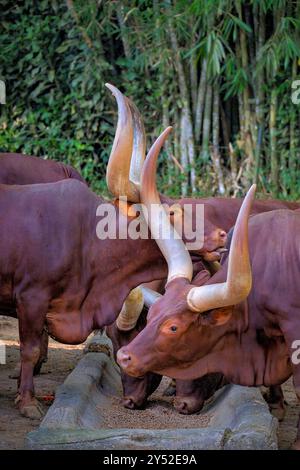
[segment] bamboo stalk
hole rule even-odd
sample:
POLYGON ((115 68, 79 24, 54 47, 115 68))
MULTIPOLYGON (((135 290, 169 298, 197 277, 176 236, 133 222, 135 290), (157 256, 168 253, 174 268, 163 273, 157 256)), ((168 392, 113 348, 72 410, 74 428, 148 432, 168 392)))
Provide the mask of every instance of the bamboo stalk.
POLYGON ((125 15, 124 14, 124 6, 122 2, 118 0, 116 11, 117 15, 117 19, 119 24, 121 34, 121 38, 126 59, 131 59, 132 57, 130 45, 129 43, 127 30, 124 19, 125 15))
POLYGON ((186 143, 186 115, 183 111, 181 115, 180 132, 180 157, 181 165, 183 168, 187 177, 182 180, 181 187, 181 191, 183 196, 187 196, 188 192, 188 176, 187 172, 188 164, 188 157, 186 143))
MULTIPOLYGON (((242 97, 243 101, 244 115, 244 136, 242 136, 242 140, 244 140, 245 144, 245 150, 247 154, 247 172, 249 177, 254 164, 253 138, 254 132, 254 127, 252 123, 251 109, 250 102, 250 93, 249 86, 250 85, 246 84, 243 90, 242 97)), ((244 70, 248 72, 249 63, 247 41, 246 35, 244 30, 240 28, 239 32, 240 44, 240 52, 241 64, 244 70)), ((242 22, 243 19, 241 1, 236 1, 236 6, 239 18, 242 22)))
POLYGON ((220 111, 222 128, 222 132, 225 145, 226 148, 229 152, 230 139, 229 134, 229 130, 228 126, 227 117, 225 113, 224 106, 223 108, 222 103, 220 103, 220 111))
POLYGON ((217 81, 216 81, 213 88, 213 96, 212 119, 212 139, 213 143, 211 155, 218 183, 218 191, 220 195, 225 195, 225 190, 223 173, 221 164, 219 142, 220 126, 219 122, 220 120, 220 116, 219 114, 220 110, 219 87, 217 81))
POLYGON ((207 62, 205 59, 202 61, 202 65, 199 86, 198 85, 197 101, 195 115, 195 139, 196 143, 200 143, 200 140, 202 124, 204 108, 205 100, 206 86, 207 66, 207 62))
POLYGON ((269 127, 270 143, 270 152, 271 174, 271 182, 272 194, 276 197, 278 190, 278 171, 277 148, 276 124, 277 104, 277 95, 276 90, 274 87, 271 92, 270 105, 269 127))
MULTIPOLYGON (((182 59, 180 55, 180 50, 175 30, 172 19, 169 19, 168 26, 169 24, 169 35, 174 57, 175 66, 178 76, 178 80, 182 104, 184 119, 184 134, 182 135, 182 139, 186 139, 186 143, 188 159, 187 165, 184 171, 188 171, 188 163, 190 167, 192 192, 196 192, 196 183, 195 160, 195 154, 192 119, 191 114, 189 94, 182 59)), ((168 3, 170 5, 169 0, 168 3)))
MULTIPOLYGON (((296 149, 297 141, 296 134, 297 108, 294 104, 290 117, 290 125, 289 148, 289 160, 288 164, 290 173, 290 188, 292 191, 296 184, 296 149)), ((292 70, 292 80, 295 80, 297 75, 297 59, 295 59, 293 63, 292 70)))
MULTIPOLYGON (((255 98, 256 113, 257 125, 258 129, 256 142, 255 155, 255 161, 254 180, 256 184, 260 180, 258 179, 260 168, 260 158, 262 150, 263 143, 263 139, 265 124, 264 102, 265 98, 264 86, 265 80, 265 76, 263 68, 258 68, 256 77, 255 98)), ((256 5, 254 17, 256 21, 255 22, 255 28, 257 40, 256 43, 256 57, 255 61, 257 65, 260 53, 265 41, 265 15, 262 5, 256 5)))
POLYGON ((195 121, 196 116, 197 102, 197 64, 194 55, 194 53, 190 59, 190 89, 192 104, 192 110, 193 120, 195 121))
POLYGON ((237 161, 235 153, 233 148, 232 143, 229 143, 229 148, 230 164, 231 178, 232 182, 232 186, 234 186, 237 178, 237 161))
POLYGON ((201 155, 203 160, 206 161, 209 159, 209 145, 211 126, 211 122, 212 100, 212 86, 209 82, 207 85, 205 104, 204 116, 203 120, 202 143, 202 150, 201 155))

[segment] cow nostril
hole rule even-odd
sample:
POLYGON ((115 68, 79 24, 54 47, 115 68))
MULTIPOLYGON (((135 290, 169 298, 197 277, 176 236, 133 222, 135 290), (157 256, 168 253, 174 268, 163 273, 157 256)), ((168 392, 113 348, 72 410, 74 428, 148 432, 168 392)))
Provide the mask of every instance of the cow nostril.
POLYGON ((220 232, 219 234, 220 238, 224 239, 222 238, 226 238, 227 235, 225 231, 220 231, 220 232))
POLYGON ((123 406, 128 409, 132 409, 132 410, 136 408, 136 406, 133 400, 129 398, 125 399, 123 401, 123 406))
POLYGON ((120 350, 117 354, 117 360, 122 367, 123 365, 123 367, 131 361, 131 356, 126 352, 124 352, 120 350))
POLYGON ((178 407, 176 407, 179 412, 179 413, 184 414, 186 414, 187 410, 187 403, 183 401, 182 401, 176 406, 178 407))

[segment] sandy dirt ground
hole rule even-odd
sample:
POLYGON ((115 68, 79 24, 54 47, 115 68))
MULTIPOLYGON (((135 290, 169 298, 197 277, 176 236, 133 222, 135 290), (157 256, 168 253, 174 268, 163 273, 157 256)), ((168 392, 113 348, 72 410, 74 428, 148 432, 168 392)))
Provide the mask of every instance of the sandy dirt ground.
MULTIPOLYGON (((17 321, 6 317, 0 317, 0 341, 6 345, 6 364, 0 364, 0 449, 21 449, 25 448, 24 439, 26 434, 39 426, 40 420, 30 420, 20 415, 14 404, 17 388, 17 381, 8 377, 19 360, 19 353, 17 321)), ((35 377, 36 394, 41 401, 46 412, 56 389, 76 365, 81 356, 84 345, 76 346, 65 346, 50 339, 48 359, 47 363, 43 365, 41 374, 35 377)), ((288 404, 286 417, 280 425, 278 436, 280 449, 288 449, 295 439, 297 421, 300 408, 293 390, 292 384, 289 380, 284 386, 285 398, 288 404)), ((134 422, 134 413, 142 413, 146 419, 158 420, 161 414, 169 414, 172 406, 170 398, 159 398, 157 391, 156 395, 151 398, 148 411, 138 411, 124 410, 129 424, 134 422), (154 403, 158 401, 158 406, 154 403)), ((114 417, 107 415, 107 426, 110 427, 114 421, 114 417)), ((201 423, 204 427, 209 421, 209 416, 204 415, 201 423)), ((195 426, 195 419, 199 424, 199 417, 191 416, 191 427, 195 426)), ((190 417, 178 415, 178 419, 187 421, 190 417)), ((186 423, 181 422, 181 426, 185 427, 186 423)), ((162 385, 158 392, 162 392, 162 385)), ((120 408, 118 403, 115 408, 120 408)))
POLYGON ((124 408, 119 398, 114 396, 111 400, 111 406, 107 409, 101 409, 101 414, 104 419, 103 428, 123 428, 125 423, 126 428, 137 429, 167 429, 190 428, 200 428, 208 426, 212 416, 207 411, 200 414, 186 415, 180 414, 175 411, 173 405, 173 397, 167 396, 163 396, 163 392, 168 386, 170 382, 170 378, 163 377, 160 385, 154 393, 149 398, 149 402, 146 409, 142 410, 131 410, 124 408))

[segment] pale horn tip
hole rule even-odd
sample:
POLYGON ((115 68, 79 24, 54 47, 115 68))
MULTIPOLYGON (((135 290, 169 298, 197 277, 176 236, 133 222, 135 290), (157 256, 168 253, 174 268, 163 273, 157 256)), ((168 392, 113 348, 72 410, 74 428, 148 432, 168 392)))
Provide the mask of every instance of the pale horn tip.
POLYGON ((255 194, 256 192, 257 186, 256 184, 252 184, 248 191, 246 195, 246 198, 251 201, 255 198, 255 194))
POLYGON ((114 94, 119 91, 115 86, 109 83, 105 83, 105 87, 109 89, 112 93, 113 94, 114 94))

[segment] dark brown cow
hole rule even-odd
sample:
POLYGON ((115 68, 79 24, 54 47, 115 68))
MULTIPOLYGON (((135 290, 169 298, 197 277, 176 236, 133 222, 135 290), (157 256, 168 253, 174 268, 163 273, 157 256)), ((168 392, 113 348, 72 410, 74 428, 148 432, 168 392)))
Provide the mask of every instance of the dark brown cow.
POLYGON ((27 156, 22 154, 10 153, 0 153, 0 184, 17 185, 21 185, 45 183, 49 183, 72 178, 87 184, 85 181, 77 171, 69 165, 51 160, 46 160, 39 157, 31 156, 27 156))
MULTIPOLYGON (((112 323, 116 318, 127 296, 134 288, 142 283, 165 278, 167 274, 167 267, 164 259, 154 240, 140 238, 136 240, 119 237, 120 229, 128 230, 129 225, 137 216, 131 214, 131 204, 121 199, 108 203, 95 195, 84 185, 74 180, 66 180, 61 182, 19 186, 0 185, 0 220, 2 232, 0 242, 0 312, 19 318, 21 366, 17 403, 22 414, 31 417, 38 417, 41 413, 40 405, 34 397, 33 372, 40 359, 44 331, 57 340, 69 344, 82 343, 92 331, 112 323), (98 225, 105 215, 99 216, 99 206, 116 212, 117 239, 99 239, 96 235, 98 225)), ((117 175, 108 171, 108 184, 114 191, 115 196, 122 195, 133 201, 139 192, 139 186, 130 182, 124 171, 124 162, 129 162, 136 152, 142 154, 141 143, 133 131, 139 126, 138 119, 130 102, 121 95, 120 100, 118 125, 109 166, 110 170, 123 148, 119 163, 120 171, 117 175), (123 136, 124 127, 129 120, 133 121, 123 136)), ((216 230, 221 236, 219 241, 215 227, 212 233, 213 245, 208 235, 204 242, 212 252, 224 242, 222 231, 216 230)), ((155 151, 159 151, 164 139, 162 136, 154 145, 155 151)), ((142 158, 137 154, 136 161, 142 158)))
MULTIPOLYGON (((22 185, 48 183, 72 178, 87 184, 78 172, 72 167, 63 163, 50 160, 45 160, 39 157, 29 156, 13 153, 0 153, 0 184, 15 185, 22 185)), ((47 358, 48 344, 48 336, 46 332, 44 332, 44 338, 42 344, 40 359, 35 367, 34 373, 38 375, 43 362, 45 362, 47 358)), ((18 378, 20 370, 19 364, 11 375, 12 378, 18 378)))
MULTIPOLYGON (((242 199, 220 198, 188 199, 187 198, 175 201, 161 196, 162 201, 172 206, 175 202, 184 208, 184 204, 190 204, 193 208, 193 213, 195 212, 197 204, 204 204, 205 224, 208 220, 208 225, 214 234, 214 227, 220 227, 226 232, 234 225, 237 215, 242 203, 242 199)), ((126 407, 132 408, 138 408, 145 405, 147 398, 147 391, 152 390, 154 386, 149 384, 152 376, 144 376, 144 384, 141 378, 137 381, 133 378, 127 376, 123 371, 122 376, 124 395, 124 403, 126 407)), ((190 388, 190 393, 184 395, 183 390, 188 391, 189 384, 178 385, 177 390, 176 408, 181 411, 190 412, 198 411, 202 406, 204 401, 200 391, 199 392, 197 401, 194 393, 195 387, 191 381, 190 388), (198 401, 198 406, 194 405, 198 401)), ((115 352, 134 338, 141 329, 141 323, 135 331, 136 317, 134 320, 134 314, 130 313, 133 320, 129 321, 132 325, 132 329, 129 333, 120 331, 116 322, 106 330, 113 341, 115 352)), ((283 208, 295 209, 299 208, 299 203, 276 200, 254 201, 250 214, 257 214, 283 208)), ((150 193, 155 183, 155 159, 148 159, 144 166, 145 182, 150 188, 150 193)), ((216 245, 210 246, 209 241, 215 243, 214 238, 208 238, 204 252, 200 249, 198 253, 202 254, 202 258, 208 260, 214 260, 218 259, 218 253, 214 251, 216 245)), ((272 408, 278 408, 277 413, 278 417, 282 418, 284 411, 282 393, 280 397, 276 403, 272 403, 272 408)), ((196 261, 200 258, 193 257, 194 275, 204 269, 202 262, 196 261)), ((202 283, 207 278, 208 270, 203 272, 202 283)), ((276 391, 272 390, 270 395, 274 397, 276 391)), ((211 270, 212 266, 208 264, 207 269, 211 270)), ((200 277, 196 281, 200 286, 200 277)), ((277 390, 275 395, 279 397, 279 391, 277 390)), ((218 243, 221 247, 221 236, 218 243)), ((204 395, 208 395, 203 387, 204 395)), ((156 383, 156 378, 154 375, 154 380, 156 383)))
MULTIPOLYGON (((118 352, 118 361, 125 371, 134 376, 140 376, 150 372, 166 375, 178 379, 194 379, 209 373, 222 373, 232 383, 249 386, 269 386, 282 384, 293 374, 296 394, 300 400, 300 366, 299 362, 300 318, 300 307, 297 283, 300 261, 299 249, 300 217, 298 211, 280 210, 254 216, 250 219, 248 244, 248 219, 255 190, 253 186, 244 201, 235 226, 229 256, 220 269, 204 286, 196 287, 190 285, 191 260, 180 239, 173 243, 173 252, 178 249, 181 253, 182 266, 169 265, 169 280, 165 295, 155 303, 149 312, 147 326, 129 345, 118 352)), ((142 193, 142 199, 148 204, 156 202, 158 198, 142 193)), ((151 219, 151 232, 157 234, 157 220, 151 219)), ((300 449, 300 430, 294 448, 300 449)), ((164 252, 164 240, 156 240, 164 252)))
MULTIPOLYGON (((175 385, 171 384, 165 392, 167 394, 175 395, 174 404, 175 409, 183 414, 190 414, 199 411, 203 406, 206 400, 211 397, 216 390, 225 384, 224 377, 220 374, 210 374, 197 380, 177 380, 175 385)), ((138 378, 130 376, 125 373, 121 370, 121 375, 123 390, 123 404, 126 408, 133 409, 144 409, 147 403, 147 399, 157 388, 161 382, 162 376, 154 373, 147 373, 144 377, 138 378)), ((145 305, 139 317, 136 325, 134 329, 127 331, 122 331, 117 327, 116 322, 112 325, 106 327, 106 332, 112 341, 115 359, 119 349, 124 346, 128 345, 139 333, 146 325, 148 309, 145 305)), ((146 289, 143 289, 144 294, 146 289)))
MULTIPOLYGON (((242 203, 242 199, 220 198, 207 198, 197 199, 185 198, 176 201, 161 195, 161 201, 171 206, 178 203, 182 208, 186 204, 192 205, 192 214, 196 212, 196 206, 203 203, 205 222, 205 240, 204 247, 195 252, 207 261, 213 261, 219 259, 220 255, 216 248, 223 247, 226 240, 226 232, 234 225, 239 210, 242 203)), ((155 384, 159 384, 156 374, 151 374, 137 380, 122 372, 122 379, 124 395, 123 405, 131 409, 145 406, 148 395, 155 390, 155 384)), ((175 402, 176 408, 182 412, 194 412, 200 410, 204 402, 203 395, 208 396, 207 390, 212 390, 211 383, 220 383, 218 379, 210 379, 206 388, 202 379, 203 397, 200 390, 195 394, 196 387, 194 383, 177 383, 177 398, 175 402)), ((126 330, 128 330, 128 324, 131 324, 131 330, 123 331, 118 328, 117 322, 106 329, 113 343, 115 353, 123 346, 133 339, 142 328, 142 325, 145 321, 144 314, 135 329, 137 319, 135 313, 129 312, 130 319, 126 322, 126 330)), ((108 175, 113 175, 113 182, 108 184, 113 192, 116 182, 124 187, 128 185, 129 163, 123 156, 118 155, 116 159, 110 161, 108 168, 108 175), (123 163, 123 173, 118 163, 121 159, 123 163)), ((113 92, 118 102, 119 110, 126 105, 131 109, 131 113, 139 124, 135 125, 139 130, 141 135, 140 139, 136 139, 136 148, 145 146, 145 136, 141 117, 133 103, 129 101, 116 89, 110 85, 109 87, 113 92)), ((254 201, 252 214, 256 214, 282 208, 296 209, 300 207, 299 203, 275 200, 254 201)), ((132 140, 132 130, 130 126, 130 119, 123 119, 123 127, 118 127, 117 133, 119 141, 122 137, 128 141, 132 140)), ((133 181, 139 181, 140 161, 135 160, 141 152, 136 151, 133 156, 135 173, 131 176, 133 181)), ((204 269, 203 264, 196 255, 193 259, 194 274, 204 269)), ((153 178, 155 161, 150 160, 146 162, 148 175, 153 178)), ((135 191, 130 187, 132 193, 131 200, 137 198, 135 191)), ((202 279, 207 279, 208 271, 204 271, 202 279)), ((213 270, 213 265, 208 265, 206 269, 213 270)), ((162 288, 165 282, 160 281, 162 288)), ((151 185, 149 176, 147 183, 151 185)), ((283 402, 281 399, 280 404, 282 409, 283 402)), ((136 309, 138 315, 141 309, 136 309)), ((196 282, 200 282, 199 276, 196 282)), ((277 402, 272 406, 278 406, 277 402)), ((119 155, 121 146, 119 144, 119 155)))
MULTIPOLYGON (((130 291, 142 283, 167 277, 167 268, 164 258, 152 239, 131 240, 123 238, 100 240, 96 237, 96 228, 99 220, 96 216, 97 209, 106 202, 90 191, 86 186, 74 179, 49 184, 16 186, 0 186, 0 220, 2 231, 0 241, 0 308, 2 312, 19 318, 21 354, 21 372, 17 402, 20 410, 25 416, 36 417, 40 415, 40 406, 34 397, 33 372, 40 357, 44 329, 54 338, 64 343, 77 344, 82 342, 92 330, 111 324, 115 319, 130 291)), ((112 155, 116 156, 123 149, 125 156, 121 163, 130 161, 132 148, 136 149, 138 139, 128 136, 128 132, 121 134, 134 113, 130 114, 130 102, 123 101, 112 155)), ((119 180, 119 174, 127 176, 121 171, 108 180, 114 190, 134 201, 140 187, 127 179, 119 180)), ((120 220, 116 227, 128 229, 128 225, 134 218, 130 213, 131 206, 122 200, 109 204, 111 209, 115 208, 120 220)), ((211 253, 221 244, 213 229, 214 249, 208 233, 205 241, 211 253)), ((165 133, 154 145, 152 151, 158 152, 166 135, 165 133)), ((114 163, 114 158, 109 161, 114 163)))

